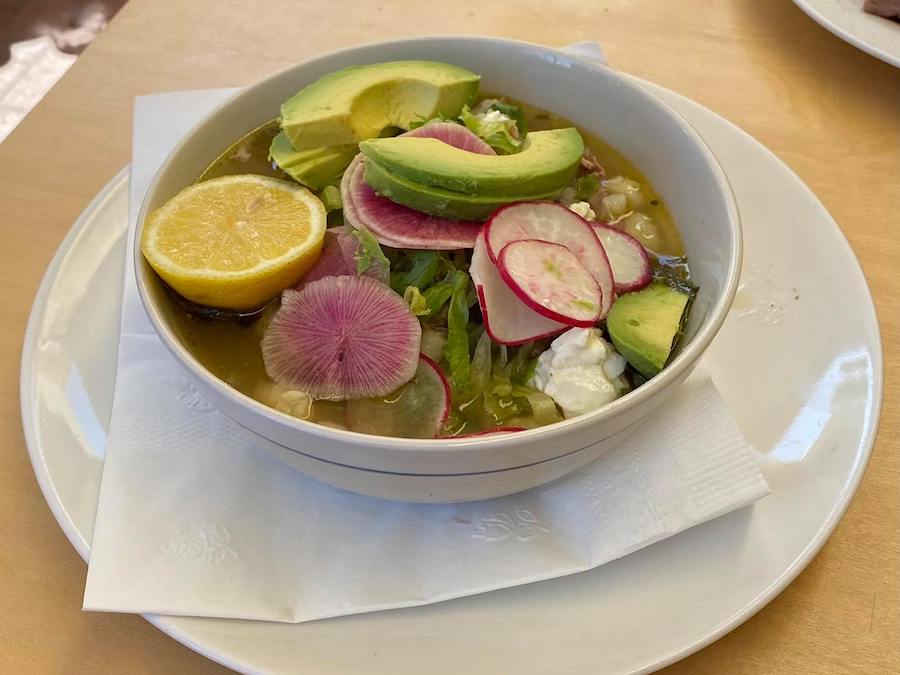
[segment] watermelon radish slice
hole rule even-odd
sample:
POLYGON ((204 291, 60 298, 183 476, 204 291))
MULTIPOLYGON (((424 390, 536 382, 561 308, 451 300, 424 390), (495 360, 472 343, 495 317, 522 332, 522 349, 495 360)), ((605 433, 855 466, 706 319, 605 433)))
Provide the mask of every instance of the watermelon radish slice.
POLYGON ((291 388, 306 392, 316 399, 343 400, 388 395, 415 376, 418 364, 421 326, 402 298, 387 286, 370 277, 328 276, 307 284, 300 290, 287 289, 282 295, 281 306, 266 329, 261 344, 266 371, 272 379, 291 388))
POLYGON ((397 248, 439 250, 453 250, 473 247, 481 222, 452 220, 423 213, 396 203, 384 197, 378 196, 364 180, 365 169, 363 155, 358 155, 345 172, 341 184, 341 190, 345 220, 355 227, 368 229, 382 245, 397 248))
POLYGON ((458 439, 461 438, 471 438, 496 435, 500 435, 525 431, 526 429, 522 427, 500 427, 498 428, 456 435, 448 438, 458 439))
POLYGON ((485 328, 491 339, 497 343, 512 346, 556 334, 569 328, 569 325, 554 321, 539 314, 519 299, 503 280, 487 251, 483 232, 476 240, 469 271, 476 289, 485 328))
POLYGON ((605 317, 614 300, 614 281, 609 261, 602 245, 588 222, 562 204, 548 201, 531 201, 512 204, 498 209, 488 221, 486 228, 486 243, 490 257, 495 263, 504 246, 512 241, 527 239, 538 239, 563 245, 571 251, 594 278, 602 294, 602 305, 599 319, 605 317))
MULTIPOLYGON (((341 193, 345 218, 353 227, 367 227, 381 244, 395 248, 443 250, 452 250, 472 247, 481 223, 440 218, 414 210, 377 195, 364 181, 364 157, 360 154, 353 161, 344 173, 341 183, 341 193)), ((467 128, 451 122, 434 121, 402 135, 407 136, 435 138, 455 147, 480 154, 496 154, 493 149, 467 128)))
POLYGON ((497 268, 501 277, 520 300, 542 316, 571 326, 592 327, 599 319, 602 303, 602 294, 595 280, 575 255, 565 246, 545 241, 525 239, 510 242, 501 250, 497 263, 497 268))
POLYGON ((416 129, 406 132, 400 136, 435 138, 454 147, 471 152, 488 155, 496 155, 495 151, 477 135, 464 126, 455 123, 434 120, 416 129))
MULTIPOLYGON (((326 229, 323 247, 318 260, 302 279, 299 285, 307 284, 328 276, 357 276, 356 256, 360 245, 358 240, 353 236, 351 228, 343 226, 326 229)), ((363 274, 386 283, 389 281, 387 270, 377 265, 372 265, 363 274)))
POLYGON ((627 233, 613 226, 602 223, 591 223, 595 233, 603 246, 609 260, 613 274, 616 293, 624 293, 639 290, 649 285, 652 279, 652 269, 649 257, 644 247, 633 237, 627 233))
POLYGON ((435 438, 449 417, 450 409, 450 387, 448 381, 438 365, 430 358, 421 353, 414 377, 398 390, 383 398, 370 398, 348 401, 346 413, 348 428, 354 431, 378 435, 413 438, 435 438))

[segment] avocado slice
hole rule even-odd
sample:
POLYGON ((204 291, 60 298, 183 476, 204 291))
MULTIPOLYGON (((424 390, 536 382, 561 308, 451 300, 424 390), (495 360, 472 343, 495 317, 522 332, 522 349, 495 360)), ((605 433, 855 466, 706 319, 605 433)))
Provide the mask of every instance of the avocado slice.
POLYGON ((269 154, 278 167, 299 183, 313 190, 318 190, 338 179, 358 152, 357 145, 351 144, 323 147, 300 151, 295 150, 285 134, 281 132, 274 137, 271 144, 269 154))
POLYGON ((473 102, 477 94, 480 76, 463 68, 435 61, 395 61, 362 66, 350 67, 326 75, 302 89, 281 106, 281 125, 292 146, 299 151, 325 146, 350 144, 377 137, 388 127, 409 128, 412 122, 437 117, 456 118, 464 106, 473 102))
POLYGON ((485 155, 461 150, 434 138, 416 137, 399 137, 368 140, 359 145, 367 160, 399 177, 412 182, 470 195, 512 197, 545 193, 563 188, 574 177, 584 149, 582 138, 576 129, 571 127, 529 133, 520 152, 509 155, 485 155))
POLYGON ((560 191, 513 197, 487 197, 476 195, 468 195, 412 182, 395 175, 372 162, 366 161, 364 178, 366 183, 378 194, 395 202, 422 212, 445 218, 465 220, 484 220, 498 208, 515 201, 547 199, 554 199, 560 191))
POLYGON ((655 283, 640 291, 624 294, 616 299, 607 317, 607 328, 613 343, 617 350, 635 369, 648 378, 658 374, 666 363, 679 334, 690 298, 688 294, 661 283, 655 283))

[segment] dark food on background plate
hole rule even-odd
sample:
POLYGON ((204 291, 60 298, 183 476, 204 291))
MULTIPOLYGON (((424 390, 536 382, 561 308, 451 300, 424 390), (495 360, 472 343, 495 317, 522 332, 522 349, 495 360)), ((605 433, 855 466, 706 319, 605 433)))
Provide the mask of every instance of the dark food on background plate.
POLYGON ((379 435, 426 438, 508 433, 551 423, 600 408, 663 370, 685 321, 693 291, 679 234, 664 204, 643 176, 609 145, 551 113, 509 98, 479 95, 479 75, 456 66, 430 61, 397 61, 349 68, 323 76, 282 104, 280 117, 237 139, 197 179, 147 218, 141 240, 143 254, 170 290, 180 339, 211 372, 242 392, 284 413, 330 426, 379 435))
POLYGON ((895 20, 900 20, 900 0, 865 0, 863 6, 864 11, 868 13, 886 18, 892 18, 895 20))

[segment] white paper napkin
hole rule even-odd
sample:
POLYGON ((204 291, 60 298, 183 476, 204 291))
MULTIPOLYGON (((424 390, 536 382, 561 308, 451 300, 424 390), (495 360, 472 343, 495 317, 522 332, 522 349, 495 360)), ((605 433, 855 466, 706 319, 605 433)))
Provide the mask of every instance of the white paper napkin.
MULTIPOLYGON (((194 390, 184 373, 155 336, 138 300, 130 254, 126 266, 122 333, 116 391, 84 601, 84 609, 270 620, 292 622, 428 603, 585 571, 750 503, 769 492, 750 447, 746 444, 703 367, 625 444, 574 475, 528 492, 483 502, 449 505, 413 505, 362 497, 326 486, 284 465, 254 447, 253 436, 216 410, 194 390)), ((131 202, 132 227, 143 195, 161 160, 187 130, 231 91, 175 92, 138 98, 135 107, 131 202)))

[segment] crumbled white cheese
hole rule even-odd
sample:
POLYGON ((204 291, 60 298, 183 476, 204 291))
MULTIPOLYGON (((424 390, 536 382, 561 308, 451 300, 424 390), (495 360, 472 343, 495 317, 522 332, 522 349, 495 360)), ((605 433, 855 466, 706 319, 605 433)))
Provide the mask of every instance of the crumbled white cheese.
POLYGON ((627 391, 628 386, 622 376, 626 363, 624 358, 616 352, 612 345, 604 340, 599 330, 595 328, 572 328, 555 339, 548 350, 540 355, 531 383, 536 388, 548 395, 561 407, 568 418, 594 410, 614 400, 627 391))
POLYGON ((507 123, 512 121, 512 118, 498 110, 490 110, 490 111, 479 113, 476 116, 479 120, 486 124, 493 123, 507 123))
POLYGON ((570 204, 568 208, 586 220, 596 220, 596 214, 588 201, 580 201, 570 204))

